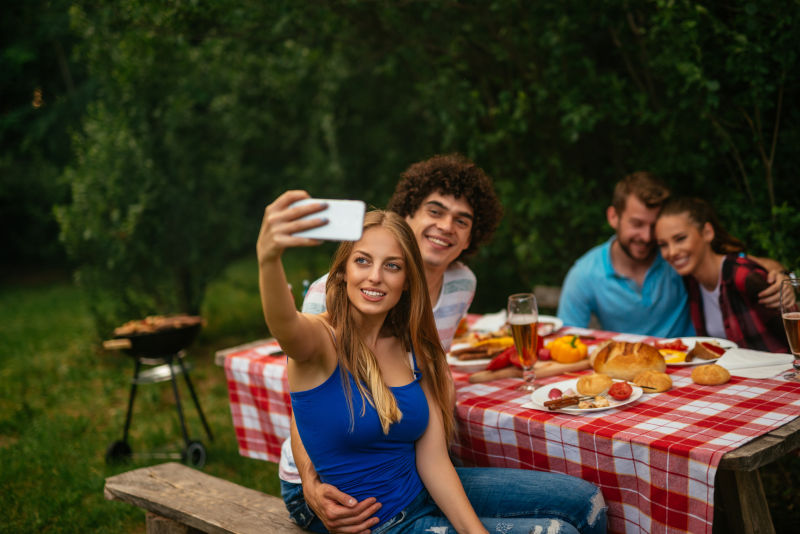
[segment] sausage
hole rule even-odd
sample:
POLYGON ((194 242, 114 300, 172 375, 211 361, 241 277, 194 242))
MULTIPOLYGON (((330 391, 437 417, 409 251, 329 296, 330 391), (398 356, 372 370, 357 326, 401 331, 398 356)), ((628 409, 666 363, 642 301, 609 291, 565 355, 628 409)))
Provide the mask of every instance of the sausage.
POLYGON ((568 396, 564 397, 561 397, 557 399, 550 400, 543 402, 544 406, 550 410, 554 410, 562 408, 573 405, 578 405, 581 400, 585 398, 581 396, 568 396))

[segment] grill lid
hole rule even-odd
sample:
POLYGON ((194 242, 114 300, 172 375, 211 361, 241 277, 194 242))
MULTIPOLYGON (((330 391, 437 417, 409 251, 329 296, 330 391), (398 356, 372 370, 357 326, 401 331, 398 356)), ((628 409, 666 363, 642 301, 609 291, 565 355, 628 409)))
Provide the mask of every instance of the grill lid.
POLYGON ((114 340, 127 340, 130 344, 128 348, 119 343, 109 343, 106 348, 120 348, 133 355, 149 356, 154 357, 174 354, 187 347, 195 340, 205 322, 201 316, 178 315, 176 316, 151 316, 141 320, 130 321, 114 330, 114 340))

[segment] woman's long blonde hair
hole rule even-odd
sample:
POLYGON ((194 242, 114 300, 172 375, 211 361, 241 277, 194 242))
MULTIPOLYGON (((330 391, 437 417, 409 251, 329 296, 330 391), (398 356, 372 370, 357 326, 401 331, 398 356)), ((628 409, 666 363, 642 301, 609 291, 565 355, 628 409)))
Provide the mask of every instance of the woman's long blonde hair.
MULTIPOLYGON (((423 381, 428 387, 441 413, 447 438, 452 436, 454 427, 450 388, 449 370, 435 324, 420 252, 412 230, 401 216, 392 212, 377 210, 366 213, 364 221, 364 232, 374 227, 384 227, 394 236, 402 250, 405 263, 407 288, 398 302, 388 313, 383 326, 384 333, 402 339, 407 351, 413 348, 423 381)), ((383 379, 375 356, 361 337, 354 321, 352 305, 348 298, 344 273, 355 242, 342 242, 334 256, 326 286, 326 305, 336 337, 336 349, 346 395, 353 423, 352 393, 347 373, 354 377, 363 402, 368 402, 376 409, 384 434, 388 433, 390 425, 401 420, 402 416, 395 397, 383 379)))

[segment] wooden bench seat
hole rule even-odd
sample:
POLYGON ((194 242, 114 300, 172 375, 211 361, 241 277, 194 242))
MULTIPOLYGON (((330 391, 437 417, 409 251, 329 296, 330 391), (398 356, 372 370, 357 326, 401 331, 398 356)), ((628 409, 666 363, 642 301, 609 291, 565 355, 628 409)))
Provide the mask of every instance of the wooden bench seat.
POLYGON ((217 478, 182 464, 172 462, 133 470, 107 478, 104 491, 106 499, 127 502, 147 511, 147 534, 162 534, 193 533, 198 532, 236 534, 291 533, 295 534, 305 532, 291 521, 282 499, 217 478))

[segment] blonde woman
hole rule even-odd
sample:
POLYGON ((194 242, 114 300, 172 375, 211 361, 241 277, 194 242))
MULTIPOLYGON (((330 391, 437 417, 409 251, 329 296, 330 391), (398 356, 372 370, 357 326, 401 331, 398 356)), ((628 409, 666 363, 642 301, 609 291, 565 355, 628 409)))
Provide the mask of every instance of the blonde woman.
MULTIPOLYGON (((297 220, 322 208, 318 205, 291 207, 292 203, 309 195, 301 191, 288 191, 266 208, 257 246, 262 304, 267 324, 289 357, 287 368, 293 408, 299 434, 320 478, 359 500, 373 496, 382 503, 380 520, 371 532, 451 532, 530 532, 537 528, 558 528, 560 532, 575 532, 587 525, 572 525, 558 519, 542 518, 542 507, 533 502, 513 512, 513 517, 477 517, 449 457, 447 443, 453 432, 452 396, 448 368, 435 326, 420 255, 414 235, 403 218, 390 212, 369 212, 365 219, 363 237, 357 242, 342 242, 334 257, 327 284, 327 311, 316 316, 297 313, 280 260, 285 248, 318 245, 317 241, 291 235, 325 223, 322 219, 297 220)), ((592 525, 601 532, 605 530, 605 509, 601 497, 592 525)), ((589 484, 571 477, 561 477, 559 489, 589 484)), ((519 471, 530 475, 530 483, 535 485, 539 473, 519 471)), ((502 473, 497 473, 497 487, 506 485, 502 473)), ((547 502, 548 513, 559 515, 547 502)))

